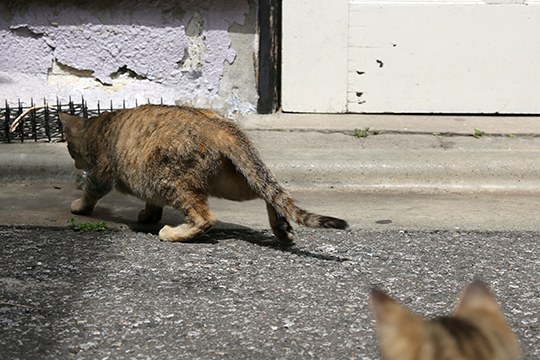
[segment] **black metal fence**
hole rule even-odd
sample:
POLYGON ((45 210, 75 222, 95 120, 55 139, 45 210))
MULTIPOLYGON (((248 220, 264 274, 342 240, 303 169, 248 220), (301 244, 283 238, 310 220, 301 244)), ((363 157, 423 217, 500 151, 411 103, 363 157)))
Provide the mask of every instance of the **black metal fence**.
POLYGON ((80 102, 76 103, 70 99, 68 103, 62 103, 58 99, 54 105, 44 100, 42 104, 36 104, 33 99, 25 107, 20 100, 16 106, 10 106, 6 100, 3 108, 0 107, 0 141, 5 143, 30 141, 39 142, 55 142, 64 140, 64 136, 62 126, 58 116, 60 112, 81 116, 86 118, 98 115, 102 112, 107 111, 112 111, 127 108, 125 99, 120 106, 114 106, 112 101, 104 106, 98 101, 96 107, 91 109, 87 107, 87 103, 83 97, 80 102), (15 129, 10 130, 14 122, 22 115, 23 115, 15 129))

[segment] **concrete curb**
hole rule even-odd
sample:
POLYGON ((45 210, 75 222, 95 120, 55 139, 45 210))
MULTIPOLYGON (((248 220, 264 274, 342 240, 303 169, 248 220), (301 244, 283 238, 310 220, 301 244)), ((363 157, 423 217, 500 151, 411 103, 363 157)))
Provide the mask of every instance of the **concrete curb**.
POLYGON ((338 115, 316 114, 276 114, 271 116, 253 115, 239 119, 240 124, 250 132, 262 150, 263 156, 279 178, 289 183, 291 187, 300 189, 325 188, 366 191, 438 193, 501 192, 540 193, 540 117, 449 116, 401 115, 360 115, 354 114, 338 115), (354 129, 369 129, 383 135, 354 139, 354 129), (479 138, 473 138, 476 128, 484 135, 479 138), (267 148, 267 144, 273 144, 274 151, 267 148), (275 149, 287 148, 282 151, 275 149))
MULTIPOLYGON (((441 119, 432 117, 321 115, 288 115, 278 114, 269 116, 248 116, 237 121, 247 130, 259 149, 264 160, 286 187, 293 190, 324 189, 368 191, 387 191, 433 193, 453 192, 458 193, 479 191, 533 193, 540 192, 540 120, 532 117, 504 118, 481 117, 477 118, 445 117, 441 119), (372 123, 376 121, 387 134, 360 139, 351 136, 355 128, 375 128, 372 123), (471 131, 477 126, 497 135, 475 139, 470 136, 471 131), (440 138, 431 133, 451 133, 454 135, 440 138), (503 134, 522 134, 509 137, 503 134)), ((5 181, 17 181, 31 179, 70 178, 74 171, 73 162, 69 156, 64 143, 0 144, 0 180, 5 181)))
POLYGON ((364 151, 361 157, 353 158, 351 154, 341 153, 335 158, 328 158, 322 155, 315 159, 287 159, 268 163, 278 177, 297 189, 318 188, 370 191, 400 191, 429 193, 448 192, 466 192, 485 191, 494 192, 498 191, 523 193, 540 191, 540 160, 540 152, 512 152, 511 154, 494 151, 484 151, 473 154, 462 152, 412 151, 404 153, 398 150, 389 150, 385 151, 364 151))
POLYGON ((74 163, 67 152, 66 143, 37 143, 27 142, 23 143, 0 144, 0 178, 4 181, 28 179, 67 178, 75 172, 74 163))
POLYGON ((540 116, 470 116, 448 115, 405 115, 383 114, 304 114, 279 113, 270 115, 250 115, 242 117, 238 120, 246 130, 303 131, 352 132, 356 129, 363 129, 368 128, 382 132, 432 134, 436 133, 471 136, 477 128, 489 135, 523 135, 540 136, 540 116))

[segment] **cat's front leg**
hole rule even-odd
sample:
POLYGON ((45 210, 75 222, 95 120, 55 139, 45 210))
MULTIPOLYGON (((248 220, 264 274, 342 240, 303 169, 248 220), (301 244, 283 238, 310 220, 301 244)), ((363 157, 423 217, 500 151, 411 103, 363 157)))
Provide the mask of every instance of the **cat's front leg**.
POLYGON ((112 184, 100 180, 91 174, 89 174, 85 182, 83 189, 83 195, 81 198, 74 200, 71 204, 71 213, 79 215, 85 215, 90 214, 93 210, 98 200, 107 194, 111 190, 112 184))

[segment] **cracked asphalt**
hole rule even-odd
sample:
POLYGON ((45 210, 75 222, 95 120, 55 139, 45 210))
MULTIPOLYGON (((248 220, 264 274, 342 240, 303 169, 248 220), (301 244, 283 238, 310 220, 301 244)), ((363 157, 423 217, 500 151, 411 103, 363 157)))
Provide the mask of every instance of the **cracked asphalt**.
POLYGON ((299 229, 297 243, 288 249, 278 246, 268 231, 241 229, 215 229, 195 242, 183 244, 160 242, 154 234, 126 231, 83 233, 63 228, 0 226, 0 352, 5 359, 348 359, 379 359, 368 297, 369 287, 375 286, 385 289, 417 313, 429 316, 449 314, 463 285, 478 276, 489 283, 502 306, 509 322, 520 338, 524 359, 538 359, 540 355, 540 316, 539 245, 537 232, 506 231, 498 232, 449 230, 445 231, 407 231, 395 229, 376 231, 357 230, 341 231, 299 229))

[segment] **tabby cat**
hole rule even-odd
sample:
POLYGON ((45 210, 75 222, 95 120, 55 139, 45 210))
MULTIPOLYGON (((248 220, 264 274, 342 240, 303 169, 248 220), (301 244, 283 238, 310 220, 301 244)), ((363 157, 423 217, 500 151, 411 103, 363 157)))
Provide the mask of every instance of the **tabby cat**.
POLYGON ((372 290, 372 305, 375 315, 380 348, 386 360, 504 360, 514 360, 519 358, 520 354, 518 342, 507 323, 495 299, 485 284, 479 281, 475 281, 466 288, 457 307, 452 315, 426 320, 410 312, 382 291, 376 289, 372 290))
POLYGON ((163 207, 169 205, 186 214, 186 221, 177 227, 165 226, 159 232, 160 239, 171 241, 186 241, 209 230, 216 221, 207 203, 208 196, 213 196, 238 201, 260 198, 264 199, 273 233, 282 243, 291 243, 294 236, 290 221, 309 227, 345 229, 348 225, 345 221, 337 218, 313 214, 298 207, 290 196, 280 185, 262 161, 256 149, 239 127, 211 110, 161 105, 145 105, 134 108, 104 113, 88 120, 66 114, 60 114, 69 152, 78 169, 86 170, 88 174, 82 197, 72 202, 71 211, 76 214, 88 214, 92 212, 97 202, 114 187, 120 191, 134 195, 146 201, 145 209, 138 214, 138 221, 144 223, 157 223, 161 220, 163 207))

